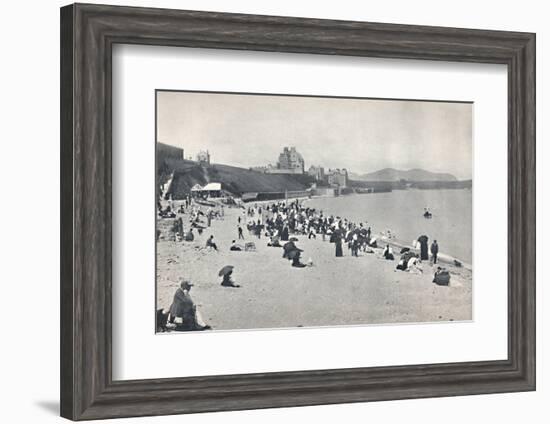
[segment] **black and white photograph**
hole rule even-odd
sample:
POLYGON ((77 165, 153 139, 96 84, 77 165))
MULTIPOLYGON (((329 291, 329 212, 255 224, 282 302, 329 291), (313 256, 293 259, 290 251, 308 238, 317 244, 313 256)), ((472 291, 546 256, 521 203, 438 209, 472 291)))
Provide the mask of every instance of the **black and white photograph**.
POLYGON ((546 2, 530 0, 520 2, 408 0, 319 2, 290 0, 85 0, 84 4, 55 0, 3 2, 3 61, 2 242, 2 423, 111 422, 115 424, 365 424, 474 424, 487 415, 497 424, 542 423, 550 414, 550 312, 550 274, 543 261, 550 253, 550 150, 546 115, 550 112, 550 28, 546 2))
POLYGON ((472 321, 472 271, 473 103, 462 101, 338 97, 277 94, 186 91, 160 89, 155 92, 156 144, 156 333, 391 324, 472 321))

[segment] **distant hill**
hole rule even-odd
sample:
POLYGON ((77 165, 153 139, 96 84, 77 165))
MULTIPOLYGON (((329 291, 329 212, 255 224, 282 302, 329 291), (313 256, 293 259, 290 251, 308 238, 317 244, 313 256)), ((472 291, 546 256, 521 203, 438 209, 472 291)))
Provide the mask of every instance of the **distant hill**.
POLYGON ((361 175, 354 174, 350 174, 350 179, 362 181, 398 181, 402 180, 422 182, 423 181, 457 181, 457 178, 451 174, 447 173, 437 173, 428 171, 421 169, 399 170, 392 168, 387 168, 374 172, 361 175))

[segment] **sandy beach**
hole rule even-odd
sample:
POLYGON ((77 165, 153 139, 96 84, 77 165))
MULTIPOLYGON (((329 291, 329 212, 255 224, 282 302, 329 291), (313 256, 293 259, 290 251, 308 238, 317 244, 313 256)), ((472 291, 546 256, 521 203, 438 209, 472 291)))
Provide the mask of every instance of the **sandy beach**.
MULTIPOLYGON (((343 258, 336 258, 334 244, 322 240, 319 234, 315 240, 299 235, 297 245, 304 250, 302 257, 305 263, 311 258, 314 266, 294 269, 288 260, 282 258, 283 248, 266 246, 269 239, 263 236, 259 239, 248 232, 244 224, 245 242, 255 242, 256 252, 229 251, 231 241, 237 238, 237 219, 243 209, 225 207, 225 218, 212 220, 211 226, 200 235, 195 230, 195 240, 191 242, 174 241, 170 235, 171 219, 159 219, 158 227, 162 234, 157 244, 157 308, 169 308, 179 281, 183 277, 191 279, 194 285, 191 294, 204 321, 215 330, 354 325, 471 320, 472 278, 470 269, 445 265, 451 273, 451 284, 447 287, 432 283, 435 267, 425 260, 421 265, 422 275, 395 270, 397 261, 386 261, 381 256, 382 249, 375 249, 375 254, 361 253, 359 257, 353 257, 345 246, 343 258), (234 265, 233 278, 240 288, 221 287, 218 272, 225 265, 234 265), (206 239, 213 234, 219 250, 205 249, 206 239)), ((184 225, 188 229, 189 215, 182 214, 184 225)))

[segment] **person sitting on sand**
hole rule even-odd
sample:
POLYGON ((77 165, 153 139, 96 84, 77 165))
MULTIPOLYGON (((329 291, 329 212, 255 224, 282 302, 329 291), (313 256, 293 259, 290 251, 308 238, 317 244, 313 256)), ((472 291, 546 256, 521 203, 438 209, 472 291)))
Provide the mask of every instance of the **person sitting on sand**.
POLYGON ((185 235, 185 241, 193 241, 194 239, 193 229, 191 227, 190 229, 185 235))
POLYGON ((432 282, 436 283, 438 285, 448 286, 450 282, 450 275, 449 271, 444 268, 438 266, 433 278, 432 282))
POLYGON ((218 251, 218 249, 216 243, 214 241, 214 236, 212 235, 207 239, 206 243, 206 247, 209 247, 214 249, 214 250, 218 251))
POLYGON ((411 251, 408 251, 401 255, 401 256, 397 266, 396 265, 396 269, 400 270, 405 271, 408 269, 409 263, 413 263, 409 261, 413 258, 418 258, 418 257, 415 253, 411 251))
POLYGON ((232 240, 232 243, 230 247, 230 251, 242 251, 242 248, 238 245, 237 245, 235 240, 232 240))
POLYGON ((377 245, 377 238, 375 237, 373 237, 368 240, 367 245, 370 247, 375 248, 379 247, 377 245))
POLYGON ((240 286, 233 281, 231 277, 231 276, 233 272, 232 270, 223 275, 223 278, 221 284, 222 286, 227 287, 239 288, 240 286))
POLYGON ((290 252, 289 256, 291 257, 292 261, 292 262, 291 266, 301 268, 306 267, 306 264, 301 263, 300 261, 301 251, 298 249, 290 252))
POLYGON ((161 218, 175 218, 176 216, 176 214, 172 211, 170 206, 167 206, 165 210, 161 210, 160 215, 161 218))
POLYGON ((383 255, 384 259, 389 260, 394 260, 393 250, 392 249, 389 244, 387 244, 383 252, 383 255))
POLYGON ((283 258, 292 259, 290 255, 291 252, 295 250, 302 251, 302 250, 297 247, 294 242, 295 241, 289 241, 283 245, 283 258))
POLYGON ((193 284, 188 280, 182 280, 179 287, 175 292, 173 301, 170 307, 170 316, 169 321, 172 325, 177 318, 181 318, 182 322, 176 324, 176 330, 183 331, 197 331, 211 329, 211 327, 203 324, 194 302, 189 293, 193 284))
POLYGON ((162 309, 157 309, 156 314, 156 332, 164 332, 168 331, 168 325, 167 327, 169 312, 166 312, 164 309, 160 308, 162 309))
POLYGON ((407 265, 407 269, 410 273, 419 274, 423 273, 423 270, 419 267, 420 261, 417 257, 411 257, 408 261, 407 265))
POLYGON ((407 267, 407 261, 405 259, 401 258, 398 263, 396 267, 397 270, 406 271, 407 267))
POLYGON ((270 238, 270 242, 268 242, 267 246, 272 247, 282 247, 280 243, 279 242, 279 236, 275 234, 270 238))

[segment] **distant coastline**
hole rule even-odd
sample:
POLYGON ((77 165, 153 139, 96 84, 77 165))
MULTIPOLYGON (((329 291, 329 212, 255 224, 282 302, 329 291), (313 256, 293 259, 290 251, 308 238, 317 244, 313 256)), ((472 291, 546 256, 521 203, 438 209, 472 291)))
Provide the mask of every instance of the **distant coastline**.
MULTIPOLYGON (((204 185, 210 182, 218 182, 222 184, 223 190, 238 198, 248 193, 266 194, 271 193, 279 193, 283 198, 285 192, 303 192, 310 189, 316 182, 313 178, 305 174, 266 174, 242 168, 218 164, 205 165, 186 160, 168 160, 163 162, 157 170, 158 177, 161 184, 172 178, 172 184, 169 193, 175 199, 183 199, 195 184, 204 185)), ((410 181, 406 180, 394 181, 367 181, 349 180, 349 188, 340 190, 341 195, 366 192, 387 192, 395 190, 418 189, 472 189, 472 180, 440 181, 410 181)))

